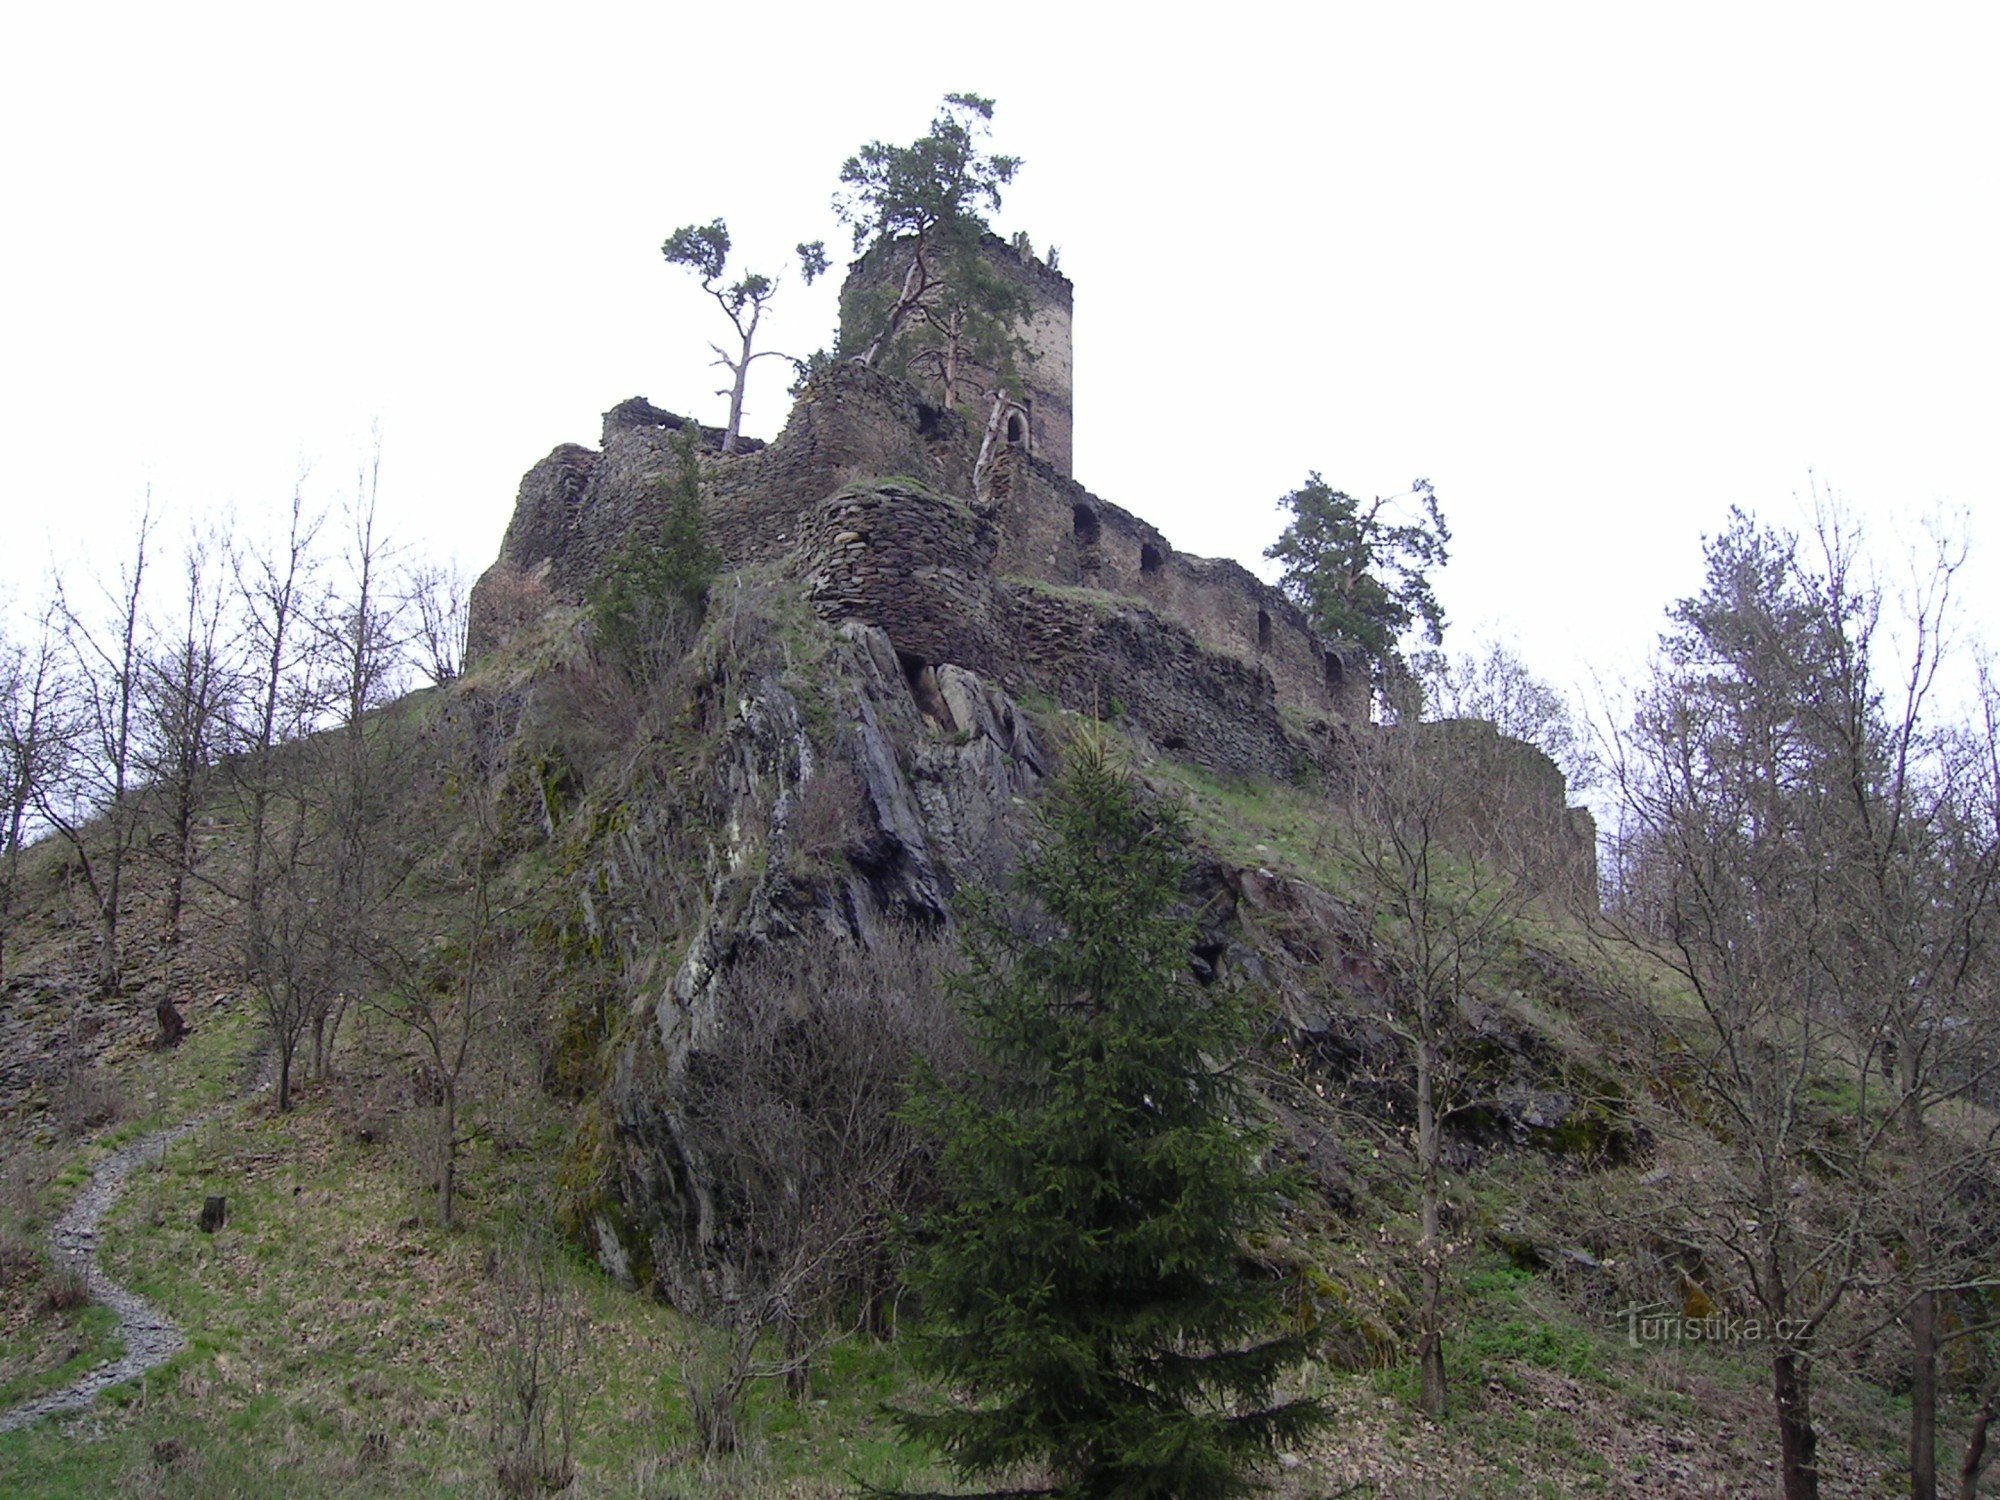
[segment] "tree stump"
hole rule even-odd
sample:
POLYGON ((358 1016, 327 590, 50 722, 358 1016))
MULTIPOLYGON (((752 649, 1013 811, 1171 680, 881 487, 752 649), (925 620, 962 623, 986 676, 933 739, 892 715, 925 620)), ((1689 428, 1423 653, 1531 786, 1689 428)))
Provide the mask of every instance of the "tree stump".
POLYGON ((213 1233, 223 1227, 226 1221, 226 1196, 206 1196, 199 1220, 199 1228, 206 1233, 213 1233))
POLYGON ((159 1029, 154 1042, 156 1049, 163 1050, 176 1046, 187 1033, 187 1025, 171 998, 162 998, 156 1006, 156 1017, 159 1029))

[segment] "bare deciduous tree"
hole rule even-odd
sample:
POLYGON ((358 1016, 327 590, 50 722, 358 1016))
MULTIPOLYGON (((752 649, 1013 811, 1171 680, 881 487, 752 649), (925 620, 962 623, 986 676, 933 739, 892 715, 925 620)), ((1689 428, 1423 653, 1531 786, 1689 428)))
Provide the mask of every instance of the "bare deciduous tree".
POLYGON ((0 977, 5 977, 5 947, 17 898, 22 854, 32 830, 29 816, 45 797, 48 788, 60 780, 66 746, 60 734, 61 672, 54 621, 45 612, 38 621, 36 637, 27 645, 0 644, 0 977))
POLYGON ((490 1263, 492 1310, 489 1344, 492 1385, 489 1440, 494 1451, 498 1484, 503 1495, 523 1497, 560 1492, 575 1476, 573 1455, 576 1424, 585 1395, 588 1322, 579 1298, 555 1268, 556 1248, 530 1232, 517 1235, 490 1263))
POLYGON ((327 929, 317 919, 318 835, 296 757, 287 760, 284 749, 318 721, 325 695, 315 633, 322 589, 317 539, 322 519, 307 508, 302 486, 294 489, 284 533, 270 548, 239 551, 230 559, 236 591, 242 678, 228 768, 242 802, 244 854, 229 892, 239 905, 238 935, 244 973, 255 989, 279 1055, 278 1109, 291 1108, 292 1064, 300 1038, 332 968, 327 929))
POLYGON ((1415 654, 1410 664, 1422 693, 1422 713, 1429 719, 1474 719, 1492 723, 1501 733, 1539 747, 1561 768, 1571 794, 1590 789, 1599 774, 1595 752, 1570 702, 1559 691, 1538 676, 1510 646, 1496 639, 1487 641, 1478 651, 1462 653, 1430 652, 1415 654))
POLYGON ((1838 732, 1842 706, 1859 707, 1851 660, 1860 601, 1841 587, 1836 569, 1814 571, 1793 539, 1740 514, 1709 546, 1704 590, 1676 606, 1660 658, 1617 755, 1617 777, 1636 849, 1613 925, 1681 979, 1690 1003, 1645 1014, 1635 1060, 1668 1076, 1677 1158, 1655 1211, 1698 1251, 1717 1298, 1741 1297, 1763 1326, 1786 1500, 1816 1500, 1820 1487, 1813 1379, 1841 1307, 1863 1281, 1881 1207, 1875 1187, 1884 1144, 1897 1116, 1871 1100, 1850 1039, 1854 1006, 1850 754, 1856 742, 1838 732))
MULTIPOLYGON (((393 830, 393 797, 403 771, 396 763, 401 728, 380 723, 375 716, 403 684, 406 600, 390 587, 394 550, 381 534, 376 508, 379 450, 365 467, 347 517, 349 535, 342 563, 343 584, 314 623, 321 660, 325 661, 329 724, 300 760, 315 782, 314 792, 328 845, 324 920, 336 931, 329 948, 347 956, 357 950, 408 867, 393 830)), ((351 993, 361 985, 361 966, 348 957, 338 964, 311 1008, 312 1074, 325 1078, 351 993)))
MULTIPOLYGON (((154 630, 142 658, 139 690, 142 708, 137 757, 158 822, 151 845, 167 870, 167 890, 162 924, 168 949, 179 948, 188 887, 198 859, 197 827, 226 743, 237 678, 228 648, 228 602, 210 540, 198 535, 190 537, 181 557, 181 590, 171 622, 154 630)), ((178 1033, 178 1019, 169 1002, 161 1017, 163 1041, 178 1033)))
POLYGON ((887 938, 872 954, 850 944, 808 940, 764 953, 733 970, 716 996, 714 1031, 692 1052, 664 1104, 696 1189, 685 1228, 687 1264, 668 1269, 672 1294, 710 1325, 704 1348, 688 1370, 690 1401, 704 1448, 713 1455, 735 1448, 740 1400, 753 1381, 780 1377, 801 1393, 814 1352, 870 1316, 894 1279, 887 1260, 889 1229, 919 1187, 920 1138, 902 1108, 915 1066, 946 1063, 958 1041, 937 985, 937 955, 915 939, 887 938))
POLYGON ((1514 921, 1535 891, 1519 849, 1510 848, 1508 820, 1487 828, 1474 803, 1507 795, 1504 757, 1474 756, 1479 742, 1456 726, 1409 723, 1391 728, 1359 729, 1342 759, 1347 789, 1335 809, 1343 844, 1358 869, 1363 915, 1360 930, 1378 935, 1391 1001, 1382 1019, 1405 1048, 1418 1226, 1415 1246, 1420 1394, 1425 1411, 1438 1416, 1448 1407, 1442 1307, 1450 1248, 1445 1227, 1447 1133, 1456 1117, 1492 1102, 1492 1084, 1474 1061, 1481 1009, 1475 991, 1502 952, 1514 921))
POLYGON ((489 777, 517 726, 490 704, 469 704, 451 724, 404 724, 407 735, 393 759, 407 776, 417 771, 420 743, 431 761, 419 781, 449 809, 451 831, 428 848, 437 830, 415 822, 369 852, 379 871, 369 879, 374 899, 365 922, 344 931, 347 957, 367 971, 367 1007, 403 1028, 416 1043, 436 1102, 434 1149, 439 1224, 448 1230, 456 1224, 459 1150, 463 1144, 463 1111, 482 1045, 509 1009, 517 974, 495 871, 500 829, 497 793, 489 777), (422 884, 424 899, 406 893, 406 885, 422 884))
POLYGON ((126 862, 138 836, 136 735, 139 727, 144 587, 152 525, 150 509, 140 516, 131 560, 121 568, 116 588, 105 587, 102 610, 94 609, 57 581, 57 603, 69 665, 67 778, 44 786, 37 802, 40 813, 70 845, 93 904, 97 921, 96 977, 101 994, 115 994, 123 985, 120 921, 125 894, 126 862))
POLYGON ((415 627, 416 669, 435 687, 456 680, 463 669, 468 619, 468 588, 463 574, 456 564, 417 566, 410 575, 407 600, 416 617, 415 627))

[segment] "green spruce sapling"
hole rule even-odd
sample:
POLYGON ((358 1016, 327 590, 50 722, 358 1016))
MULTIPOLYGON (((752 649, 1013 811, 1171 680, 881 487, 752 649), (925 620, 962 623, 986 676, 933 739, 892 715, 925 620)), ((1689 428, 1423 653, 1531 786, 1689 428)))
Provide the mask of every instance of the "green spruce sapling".
POLYGON ((967 1477, 1046 1471, 1057 1495, 1200 1499, 1248 1492, 1251 1470, 1327 1418, 1317 1400, 1274 1400, 1278 1380, 1306 1353, 1302 1335, 1274 1333, 1285 1317, 1281 1281, 1251 1261, 1248 1240, 1276 1219, 1291 1176, 1263 1164, 1269 1137, 1236 1064, 1252 1041, 1252 1008, 1236 993, 1196 986, 1188 973, 1193 926, 1176 910, 1186 866, 1183 825, 1173 808, 1151 804, 1097 738, 1083 740, 1040 807, 1040 847, 1025 862, 1020 886, 1033 907, 1032 931, 1008 922, 991 900, 974 908, 962 1000, 981 1059, 969 1075, 934 1084, 920 1100, 920 1118, 938 1138, 940 1201, 918 1234, 909 1281, 924 1310, 918 1358, 960 1402, 951 1408, 899 1413, 899 1422, 967 1477))

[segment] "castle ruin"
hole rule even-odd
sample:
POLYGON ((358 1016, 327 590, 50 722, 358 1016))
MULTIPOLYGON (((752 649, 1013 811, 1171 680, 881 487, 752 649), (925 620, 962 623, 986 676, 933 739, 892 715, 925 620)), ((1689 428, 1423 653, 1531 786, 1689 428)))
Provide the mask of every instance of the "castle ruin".
MULTIPOLYGON (((1321 638, 1296 603, 1234 561, 1181 554, 1151 523, 1087 490, 1071 476, 1072 284, 1058 270, 993 237, 989 259, 1027 298, 1001 451, 975 476, 987 413, 946 409, 909 383, 851 361, 834 364, 807 384, 777 439, 704 460, 704 523, 727 569, 776 568, 795 581, 827 622, 858 621, 885 631, 919 700, 947 719, 950 712, 922 687, 946 663, 1121 723, 1158 749, 1223 774, 1291 779, 1325 762, 1336 735, 1368 721, 1371 694, 1364 657, 1352 644, 1321 638)), ((633 398, 605 414, 600 448, 561 445, 526 474, 499 558, 474 589, 471 655, 483 654, 556 602, 580 603, 610 556, 657 521, 663 484, 676 468, 670 439, 688 420, 633 398)), ((1589 849, 1592 835, 1570 815, 1552 765, 1551 837, 1589 849)), ((842 304, 848 316, 883 269, 865 257, 851 269, 842 304)))

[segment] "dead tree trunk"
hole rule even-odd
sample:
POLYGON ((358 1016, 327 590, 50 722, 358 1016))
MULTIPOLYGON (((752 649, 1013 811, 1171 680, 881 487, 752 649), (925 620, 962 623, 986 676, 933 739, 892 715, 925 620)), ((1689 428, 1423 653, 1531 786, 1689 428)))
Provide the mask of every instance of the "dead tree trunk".
POLYGON ((975 496, 985 499, 1000 434, 1011 398, 1006 388, 995 389, 973 475, 973 489, 975 496))

